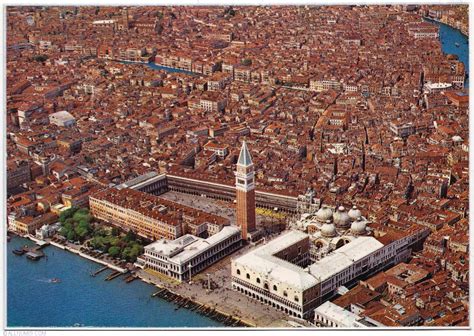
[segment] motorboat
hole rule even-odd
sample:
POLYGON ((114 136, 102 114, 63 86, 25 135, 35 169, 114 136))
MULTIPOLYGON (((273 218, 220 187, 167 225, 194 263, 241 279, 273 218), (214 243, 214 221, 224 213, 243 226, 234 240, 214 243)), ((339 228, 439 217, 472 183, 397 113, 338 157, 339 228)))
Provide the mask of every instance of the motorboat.
POLYGON ((15 249, 11 251, 16 255, 22 255, 26 252, 22 249, 15 249))

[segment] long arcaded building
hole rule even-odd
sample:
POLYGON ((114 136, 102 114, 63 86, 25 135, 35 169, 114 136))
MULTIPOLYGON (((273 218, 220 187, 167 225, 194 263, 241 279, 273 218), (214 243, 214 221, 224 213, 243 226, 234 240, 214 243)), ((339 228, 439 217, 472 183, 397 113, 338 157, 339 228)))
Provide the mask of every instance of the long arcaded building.
MULTIPOLYGON (((159 174, 156 172, 150 172, 117 186, 119 188, 129 188, 157 195, 161 194, 169 190, 200 196, 204 196, 217 199, 233 202, 236 198, 236 189, 235 184, 220 182, 220 183, 196 178, 190 175, 180 174, 159 174)), ((267 192, 256 190, 255 195, 256 206, 271 209, 277 208, 278 210, 293 213, 297 211, 297 206, 298 198, 294 196, 267 192)))
POLYGON ((190 233, 194 235, 198 236, 205 232, 209 225, 216 225, 221 226, 230 224, 228 219, 176 203, 177 202, 168 201, 146 193, 128 188, 119 189, 113 188, 109 188, 91 195, 89 200, 91 212, 94 217, 118 226, 126 230, 132 230, 143 237, 154 240, 162 238, 175 239, 186 233, 190 233))

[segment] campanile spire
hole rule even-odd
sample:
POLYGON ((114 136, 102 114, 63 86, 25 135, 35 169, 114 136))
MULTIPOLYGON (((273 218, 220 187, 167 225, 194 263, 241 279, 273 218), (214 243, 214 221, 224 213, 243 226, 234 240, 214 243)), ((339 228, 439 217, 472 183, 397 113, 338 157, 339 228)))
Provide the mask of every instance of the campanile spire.
POLYGON ((255 188, 254 167, 251 156, 245 140, 242 145, 237 164, 236 179, 237 212, 237 223, 241 228, 243 240, 248 240, 248 233, 256 230, 255 198, 255 188))

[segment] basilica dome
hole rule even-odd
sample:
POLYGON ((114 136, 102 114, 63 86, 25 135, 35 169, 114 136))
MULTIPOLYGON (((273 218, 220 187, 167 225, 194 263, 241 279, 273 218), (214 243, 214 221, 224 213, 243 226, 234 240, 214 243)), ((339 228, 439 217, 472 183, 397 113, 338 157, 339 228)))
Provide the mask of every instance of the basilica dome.
POLYGON ((333 215, 333 220, 334 224, 338 227, 346 227, 350 225, 350 223, 351 219, 343 206, 340 206, 337 210, 333 215))
POLYGON ((325 206, 323 206, 317 211, 316 216, 316 218, 321 222, 326 222, 327 220, 331 220, 333 216, 333 213, 331 209, 325 206))
POLYGON ((351 226, 351 230, 352 234, 359 235, 365 234, 366 233, 367 221, 365 220, 361 217, 359 217, 353 222, 351 226))
POLYGON ((332 237, 336 236, 337 233, 334 224, 332 224, 330 220, 327 220, 325 224, 321 227, 321 232, 322 236, 327 237, 332 237))
POLYGON ((352 220, 356 220, 363 215, 361 213, 357 208, 355 205, 354 205, 350 211, 349 209, 348 215, 352 220))

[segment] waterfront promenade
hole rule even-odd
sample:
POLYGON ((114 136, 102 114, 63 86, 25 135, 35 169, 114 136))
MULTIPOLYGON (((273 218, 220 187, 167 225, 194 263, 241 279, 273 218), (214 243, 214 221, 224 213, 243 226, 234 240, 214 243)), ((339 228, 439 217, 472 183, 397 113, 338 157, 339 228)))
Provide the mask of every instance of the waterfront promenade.
MULTIPOLYGON (((97 258, 80 251, 80 246, 68 243, 64 244, 59 243, 49 239, 46 240, 46 242, 61 249, 74 253, 82 257, 97 263, 101 264, 121 273, 125 273, 129 270, 123 268, 116 265, 111 261, 106 260, 97 258)), ((42 241, 30 235, 25 237, 37 243, 43 242, 42 241)))
POLYGON ((174 279, 170 279, 156 272, 148 270, 138 270, 137 275, 144 281, 153 284, 161 288, 166 288, 173 293, 189 299, 197 303, 212 307, 226 315, 230 315, 241 320, 251 327, 294 327, 287 321, 293 321, 309 327, 311 326, 308 322, 298 319, 293 319, 281 312, 256 300, 251 299, 231 289, 230 269, 231 263, 231 257, 238 257, 247 251, 252 246, 246 246, 233 254, 223 259, 197 275, 193 277, 191 282, 177 283, 174 279), (207 273, 217 287, 211 290, 207 290, 207 273))

